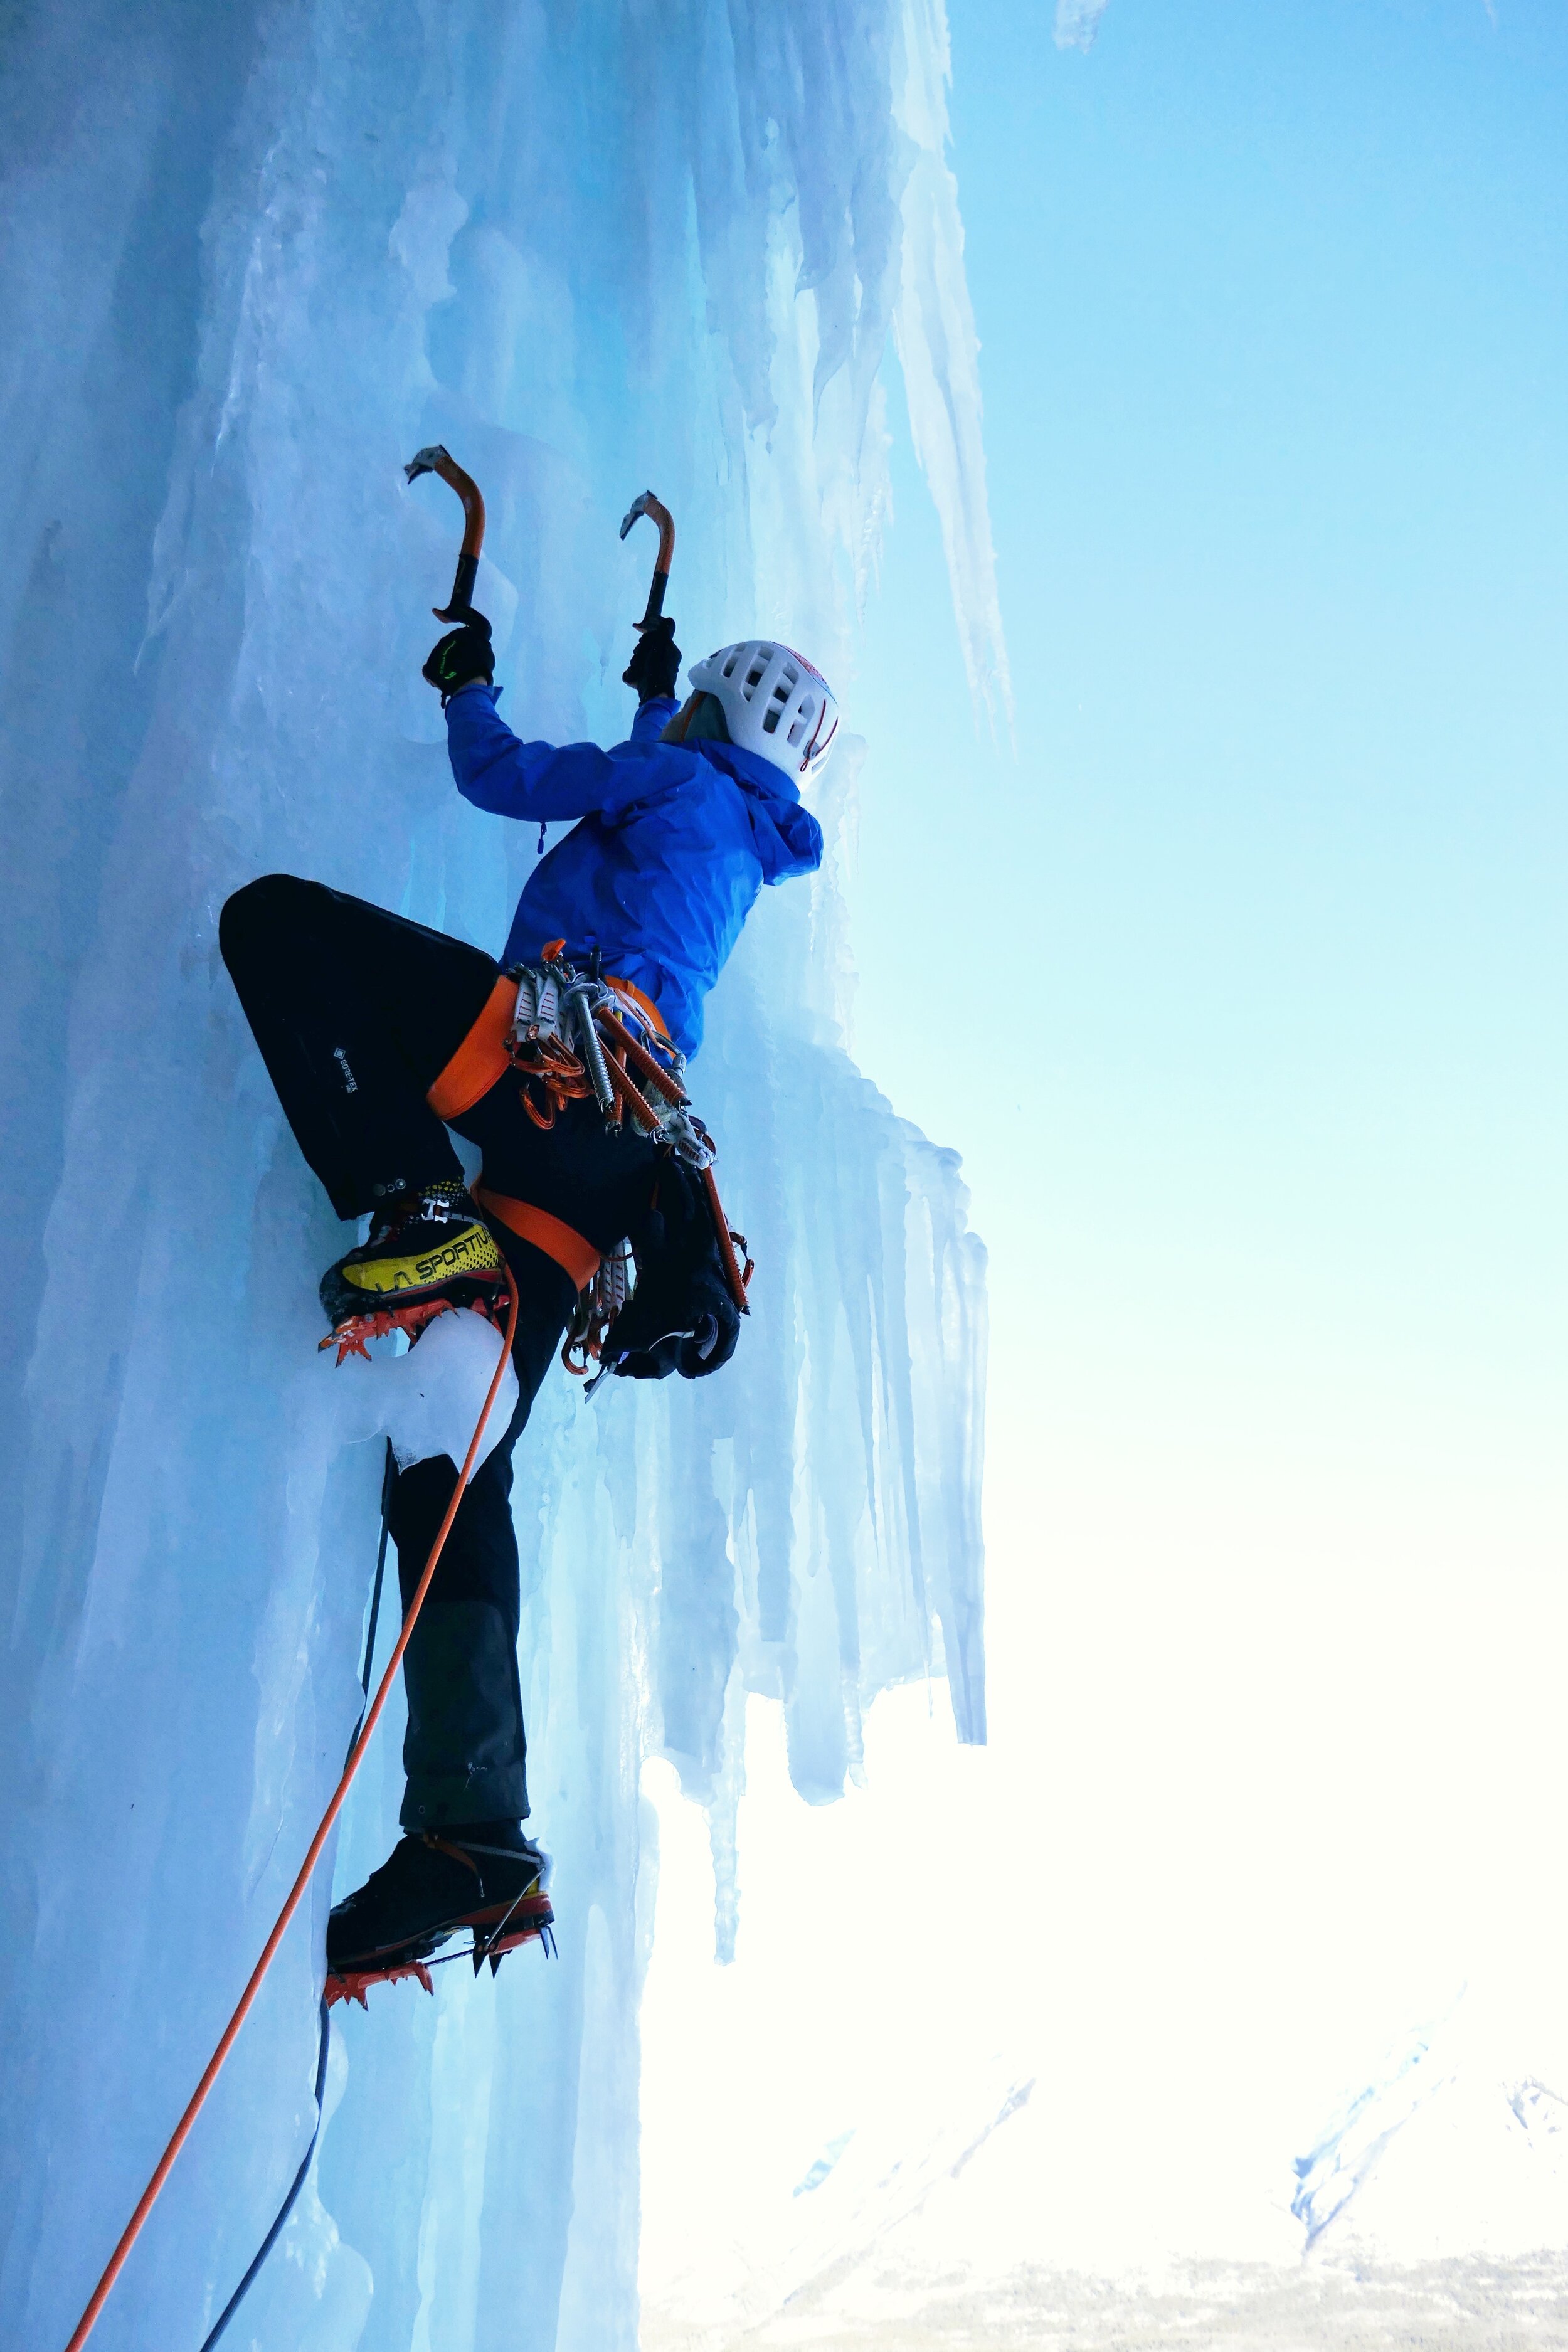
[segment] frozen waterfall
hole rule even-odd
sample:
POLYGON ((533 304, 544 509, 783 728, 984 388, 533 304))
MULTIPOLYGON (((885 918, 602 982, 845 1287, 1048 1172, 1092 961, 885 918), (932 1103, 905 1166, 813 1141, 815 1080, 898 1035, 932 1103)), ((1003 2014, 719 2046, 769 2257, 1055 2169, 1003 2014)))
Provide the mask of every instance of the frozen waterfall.
MULTIPOLYGON (((629 497, 651 483, 681 526, 671 603, 689 655, 762 624, 849 682, 885 506, 884 359, 896 350, 943 533, 976 707, 1006 711, 957 200, 946 163, 942 0, 698 0, 685 7, 511 0, 68 0, 8 14, 0 50, 0 316, 5 320, 3 618, 5 1268, 0 1286, 0 1470, 5 1534, 3 2342, 62 2345, 242 1985, 333 1782, 354 1714, 381 1461, 316 1352, 316 1276, 344 1239, 287 1131, 216 951, 216 910, 239 882, 283 867, 499 948, 535 840, 468 808, 450 787, 438 708, 418 676, 457 540, 449 494, 399 471, 417 446, 443 439, 484 484, 491 518, 478 599, 495 622, 506 711, 554 740, 625 735, 624 666, 648 551, 615 531, 629 497)), ((318 2166, 290 2225, 226 2342, 293 2352, 629 2347, 636 2340, 637 1999, 652 1906, 639 1768, 662 1752, 708 1809, 720 1867, 720 1942, 731 1934, 744 1694, 782 1699, 796 1786, 823 1801, 857 1770, 862 1710, 889 1683, 945 1673, 963 1738, 984 1737, 978 1485, 985 1297, 956 1159, 900 1121, 843 1048, 847 947, 832 866, 853 806, 853 756, 828 774, 824 876, 766 897, 713 1001, 697 1094, 721 1140, 726 1203, 759 1260, 754 1323, 725 1379, 652 1392, 549 1381, 516 1463, 534 1828, 554 1855, 560 1960, 524 1952, 490 1979, 382 1995, 337 2032, 318 2166)), ((325 1869, 93 2340, 121 2352, 196 2350, 273 2215, 310 2132, 325 1869)), ((382 1859, 395 1832, 402 1722, 390 1717, 346 1813, 335 1863, 340 1891, 382 1859)))

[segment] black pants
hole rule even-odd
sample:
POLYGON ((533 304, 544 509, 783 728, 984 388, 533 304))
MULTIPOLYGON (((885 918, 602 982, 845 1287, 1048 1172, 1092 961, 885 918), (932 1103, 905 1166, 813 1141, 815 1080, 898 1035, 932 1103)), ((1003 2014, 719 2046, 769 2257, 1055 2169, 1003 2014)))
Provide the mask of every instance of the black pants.
MULTIPOLYGON (((479 950, 317 884, 275 875, 247 885, 226 902, 219 926, 222 953, 295 1137, 342 1218, 353 1218, 438 1179, 462 1176, 449 1136, 425 1097, 489 999, 500 968, 479 950)), ((516 1652, 520 1618, 519 1562, 510 1510, 511 1453, 575 1303, 573 1283, 552 1258, 502 1229, 497 1234, 518 1284, 521 1307, 512 1356, 521 1394, 510 1425, 465 1493, 404 1662, 408 1708, 403 1825, 410 1830, 527 1815, 525 1744, 516 1652)), ((573 1103, 547 1134, 526 1117, 517 1080, 506 1075, 453 1127, 482 1148, 487 1185, 551 1212, 605 1251, 623 1238, 647 1198, 655 1162, 651 1144, 628 1131, 611 1134, 593 1103, 573 1103)), ((458 1472, 445 1455, 417 1464, 394 1480, 390 1516, 405 1610, 420 1578, 458 1472)))

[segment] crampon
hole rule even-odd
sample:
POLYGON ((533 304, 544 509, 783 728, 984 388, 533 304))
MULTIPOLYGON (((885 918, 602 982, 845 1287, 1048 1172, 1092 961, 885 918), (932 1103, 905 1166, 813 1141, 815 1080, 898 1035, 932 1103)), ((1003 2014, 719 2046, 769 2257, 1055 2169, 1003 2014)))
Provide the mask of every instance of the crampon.
POLYGON ((488 1960, 494 1977, 505 1954, 536 1940, 547 1954, 554 1953, 553 1914, 548 1895, 541 1888, 508 1906, 493 1906, 498 1917, 472 1922, 474 1943, 453 1951, 435 1952, 436 1937, 421 1939, 420 1945, 384 1957, 376 1965, 327 1971, 323 1996, 328 2007, 351 2000, 368 2009, 367 1991, 373 1986, 415 1978, 428 1994, 434 1990, 429 1969, 453 1960, 470 1959, 476 1977, 488 1960))
POLYGON ((340 1366, 350 1354, 368 1359, 368 1342, 396 1331, 406 1332, 412 1345, 434 1318, 450 1307, 468 1307, 482 1313, 500 1328, 503 1327, 506 1296, 503 1283, 482 1285, 470 1276, 438 1297, 419 1298, 343 1318, 318 1344, 318 1352, 335 1347, 340 1366))

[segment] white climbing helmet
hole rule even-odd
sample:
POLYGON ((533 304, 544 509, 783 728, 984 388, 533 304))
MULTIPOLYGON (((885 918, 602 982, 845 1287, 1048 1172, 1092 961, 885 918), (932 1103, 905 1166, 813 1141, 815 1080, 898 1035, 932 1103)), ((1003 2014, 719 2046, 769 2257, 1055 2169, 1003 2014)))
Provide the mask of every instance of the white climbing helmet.
POLYGON ((816 780, 825 765, 838 725, 838 709, 827 683, 811 664, 782 644, 767 641, 744 641, 720 649, 690 667, 689 675, 693 688, 714 695, 722 707, 731 742, 761 755, 790 776, 816 780))

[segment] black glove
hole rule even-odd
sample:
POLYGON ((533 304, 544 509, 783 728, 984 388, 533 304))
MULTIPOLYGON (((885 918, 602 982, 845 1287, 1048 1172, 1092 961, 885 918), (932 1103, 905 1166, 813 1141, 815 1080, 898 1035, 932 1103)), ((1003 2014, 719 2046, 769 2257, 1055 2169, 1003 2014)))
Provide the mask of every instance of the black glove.
POLYGON ((667 616, 658 619, 641 634, 628 667, 623 674, 623 682, 637 690, 640 703, 658 697, 674 697, 683 656, 675 642, 675 622, 667 616))
POLYGON ((494 662, 490 624, 484 615, 471 611, 468 619, 439 639, 423 667, 423 677, 440 692, 443 708, 459 688, 479 678, 489 684, 493 680, 494 662))
POLYGON ((738 1339, 741 1319, 725 1278, 705 1192, 697 1179, 677 1162, 668 1161, 660 1170, 657 1204, 632 1238, 639 1272, 636 1290, 606 1334, 602 1360, 622 1377, 660 1380, 675 1370, 689 1380, 705 1376, 730 1360, 738 1339))

